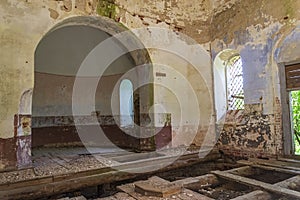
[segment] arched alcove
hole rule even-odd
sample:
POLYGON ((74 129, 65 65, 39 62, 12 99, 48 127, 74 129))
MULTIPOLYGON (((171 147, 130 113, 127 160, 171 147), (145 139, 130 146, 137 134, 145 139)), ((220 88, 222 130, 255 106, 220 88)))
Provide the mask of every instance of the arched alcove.
MULTIPOLYGON (((137 139, 131 137, 122 132, 118 127, 114 120, 114 115, 120 115, 120 109, 114 114, 111 110, 112 92, 118 81, 126 72, 141 64, 150 63, 150 59, 148 54, 141 43, 134 35, 129 33, 129 40, 132 45, 136 45, 139 50, 121 55, 108 66, 104 66, 97 58, 91 61, 92 65, 106 70, 101 76, 91 74, 87 75, 79 75, 78 72, 82 63, 89 54, 97 45, 111 37, 113 35, 127 30, 113 21, 99 17, 75 17, 63 21, 52 29, 42 38, 35 51, 35 75, 32 105, 32 143, 33 147, 49 146, 66 146, 82 145, 83 143, 76 129, 74 118, 81 120, 80 129, 87 134, 87 141, 92 145, 98 145, 103 146, 107 145, 107 138, 118 146, 135 147, 138 143, 137 139), (76 80, 80 80, 84 89, 79 101, 74 101, 74 84, 76 80), (100 136, 100 139, 96 141, 92 138, 98 133, 94 132, 94 127, 100 125, 105 131, 105 136, 100 136), (89 95, 94 95, 95 99, 95 105, 90 105, 85 103, 85 99, 89 95), (75 106, 83 111, 79 116, 74 116, 73 110, 74 102, 78 102, 75 106), (95 93, 91 94, 90 86, 95 83, 98 85, 95 93), (98 121, 98 123, 93 122, 94 116, 98 121)), ((107 43, 109 50, 118 52, 126 48, 116 40, 108 40, 112 43, 107 43)), ((143 98, 138 98, 142 95, 147 95, 147 92, 141 93, 137 88, 134 92, 138 99, 147 99, 151 101, 151 97, 143 98)), ((137 104, 143 106, 151 104, 151 102, 143 102, 138 101, 137 104)), ((150 68, 148 72, 144 71, 142 73, 147 74, 150 80, 152 72, 150 68)), ((135 115, 139 115, 139 112, 134 112, 135 115)), ((149 86, 148 90, 153 89, 149 86)))

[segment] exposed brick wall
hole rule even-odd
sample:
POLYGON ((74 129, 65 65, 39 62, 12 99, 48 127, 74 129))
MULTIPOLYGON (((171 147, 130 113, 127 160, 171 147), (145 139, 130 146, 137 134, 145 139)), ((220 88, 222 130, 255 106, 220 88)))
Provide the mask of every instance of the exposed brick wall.
MULTIPOLYGON (((262 104, 253 104, 251 105, 245 105, 245 110, 233 111, 228 111, 224 123, 218 125, 217 130, 220 135, 218 142, 218 147, 226 153, 238 157, 274 157, 277 153, 277 145, 275 141, 274 134, 274 114, 262 114, 262 104)), ((277 144, 281 146, 281 143, 277 144)))

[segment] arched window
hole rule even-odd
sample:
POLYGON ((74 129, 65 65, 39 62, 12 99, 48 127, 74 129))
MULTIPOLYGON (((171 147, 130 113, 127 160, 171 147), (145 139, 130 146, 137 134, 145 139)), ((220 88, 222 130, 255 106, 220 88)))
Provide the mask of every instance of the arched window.
POLYGON ((130 126, 134 124, 134 113, 133 94, 133 86, 131 81, 127 79, 125 79, 121 81, 120 88, 120 123, 121 127, 130 126))
POLYGON ((228 110, 233 110, 244 109, 244 98, 243 81, 243 77, 242 60, 240 54, 236 50, 230 49, 225 49, 219 53, 216 57, 214 61, 214 88, 215 98, 216 120, 218 121, 225 118, 224 117, 228 110))
POLYGON ((235 55, 229 59, 226 65, 226 79, 227 99, 227 110, 233 110, 244 109, 244 98, 243 81, 243 77, 242 60, 240 56, 241 55, 235 55))

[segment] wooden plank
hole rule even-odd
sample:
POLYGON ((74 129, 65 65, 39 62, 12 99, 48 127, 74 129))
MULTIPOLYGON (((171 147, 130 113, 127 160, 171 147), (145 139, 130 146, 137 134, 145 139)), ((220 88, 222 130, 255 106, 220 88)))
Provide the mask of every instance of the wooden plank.
POLYGON ((258 168, 266 170, 279 172, 289 174, 296 175, 300 175, 300 171, 293 170, 281 168, 268 166, 258 165, 252 165, 252 167, 258 168))
POLYGON ((135 192, 139 193, 143 195, 150 196, 163 197, 167 197, 175 194, 179 194, 182 190, 182 186, 164 180, 162 181, 157 177, 155 178, 150 179, 143 181, 138 181, 134 183, 135 187, 135 192))
POLYGON ((126 200, 124 199, 129 200, 134 200, 136 199, 132 197, 125 193, 122 193, 120 192, 114 195, 114 197, 118 200, 126 200))
POLYGON ((300 86, 300 64, 296 64, 294 65, 287 66, 285 67, 286 81, 286 85, 287 89, 299 88, 300 86))
POLYGON ((135 192, 134 189, 134 184, 125 184, 127 185, 122 185, 117 187, 117 189, 125 193, 126 193, 132 197, 138 200, 151 200, 149 199, 156 200, 161 200, 161 198, 159 197, 152 197, 144 196, 140 194, 135 192))
POLYGON ((300 63, 296 63, 298 64, 289 65, 285 66, 285 71, 291 71, 295 70, 300 69, 300 63))
POLYGON ((170 183, 170 181, 164 179, 157 176, 153 176, 151 177, 147 180, 158 182, 166 183, 170 183))
POLYGON ((300 69, 296 71, 292 71, 288 72, 287 77, 288 78, 299 78, 300 76, 300 69))
POLYGON ((100 198, 94 199, 97 200, 136 200, 136 199, 132 197, 125 193, 121 192, 118 193, 112 196, 100 198))
MULTIPOLYGON (((168 199, 187 200, 212 200, 212 199, 208 197, 198 193, 192 191, 187 189, 183 189, 181 193, 176 195, 171 195, 168 199)), ((128 194, 134 198, 138 200, 161 200, 163 199, 159 197, 149 196, 143 196, 139 194, 134 191, 134 187, 132 184, 128 184, 126 185, 118 186, 118 189, 128 194)))
POLYGON ((188 189, 184 189, 181 193, 177 195, 178 199, 179 200, 214 200, 211 198, 206 196, 199 193, 194 192, 188 189))
POLYGON ((237 163, 243 165, 253 165, 254 163, 248 160, 238 160, 237 163))
MULTIPOLYGON (((212 199, 208 197, 201 194, 197 193, 185 188, 181 189, 180 193, 168 195, 168 197, 165 197, 163 198, 150 195, 142 195, 135 191, 135 187, 138 182, 139 184, 139 181, 132 184, 129 184, 118 186, 117 189, 123 192, 128 194, 134 198, 138 200, 154 200, 169 199, 188 200, 212 200, 212 199)), ((147 180, 157 181, 170 184, 175 184, 176 186, 175 182, 170 182, 165 180, 158 177, 152 177, 147 180)))
MULTIPOLYGON (((246 165, 250 165, 251 167, 260 168, 266 170, 274 171, 279 172, 295 175, 300 175, 300 171, 298 170, 287 169, 280 167, 276 167, 257 164, 250 161, 242 160, 238 161, 237 162, 237 163, 246 165)), ((288 166, 288 163, 287 164, 288 166)))
POLYGON ((296 163, 300 164, 300 160, 293 159, 289 158, 278 158, 277 160, 290 163, 296 163))
POLYGON ((274 185, 266 183, 252 179, 236 175, 232 174, 222 171, 213 171, 212 173, 222 178, 237 182, 238 183, 240 183, 257 188, 260 188, 276 194, 282 195, 293 198, 294 199, 300 199, 300 192, 284 188, 274 185))
POLYGON ((101 168, 95 169, 83 171, 67 173, 68 174, 54 175, 53 178, 53 182, 60 181, 68 180, 69 179, 73 179, 78 177, 78 178, 86 176, 90 176, 98 174, 106 173, 115 170, 110 167, 103 167, 101 168))
MULTIPOLYGON (((297 85, 298 85, 300 77, 289 77, 287 80, 287 85, 294 85, 292 84, 297 85)), ((289 89, 289 86, 288 87, 289 89)))
POLYGON ((21 188, 25 187, 29 185, 32 186, 51 183, 53 182, 53 178, 52 176, 49 176, 45 177, 38 177, 28 180, 21 181, 14 183, 1 184, 0 187, 0 191, 3 191, 13 189, 21 188))
POLYGON ((259 200, 272 200, 272 195, 270 193, 263 191, 259 190, 255 190, 257 191, 254 191, 244 195, 231 199, 232 200, 254 200, 252 199, 259 200))
POLYGON ((284 63, 280 63, 279 65, 278 63, 279 68, 279 72, 280 86, 280 92, 282 111, 282 116, 283 136, 283 141, 284 139, 283 147, 284 155, 288 155, 292 154, 292 142, 293 140, 291 132, 290 118, 289 103, 288 98, 289 100, 289 95, 287 91, 286 82, 285 64, 284 63))
POLYGON ((253 159, 249 159, 249 161, 250 161, 257 164, 269 166, 282 168, 287 169, 295 170, 296 171, 300 171, 300 164, 298 163, 288 163, 276 160, 267 160, 253 159))
POLYGON ((286 80, 288 81, 287 82, 286 85, 287 89, 299 88, 300 86, 300 78, 290 78, 286 80))
POLYGON ((252 168, 249 166, 242 166, 244 167, 234 168, 230 170, 227 170, 226 172, 242 176, 246 176, 251 175, 254 173, 252 168))
MULTIPOLYGON (((34 180, 38 182, 33 184, 29 181, 11 183, 2 185, 4 190, 0 190, 0 199, 24 199, 29 197, 36 199, 41 197, 64 193, 69 191, 76 190, 81 188, 86 187, 108 183, 118 180, 119 181, 134 178, 138 176, 138 174, 133 174, 122 171, 115 171, 110 168, 105 167, 94 170, 90 170, 76 173, 70 173, 62 175, 52 176, 45 182, 42 182, 43 178, 38 178, 34 180)), ((198 152, 185 155, 181 156, 177 161, 166 167, 162 168, 155 172, 161 172, 188 166, 205 161, 214 160, 220 157, 219 153, 208 154, 204 159, 199 159, 198 152)), ((122 168, 128 170, 128 172, 131 168, 134 172, 137 166, 139 167, 146 163, 144 161, 139 163, 136 162, 122 165, 122 168)), ((158 165, 171 158, 161 158, 161 159, 147 163, 149 169, 151 166, 158 165)))
POLYGON ((300 188, 300 176, 298 175, 299 176, 295 176, 286 180, 279 182, 275 184, 274 185, 282 187, 291 189, 296 190, 298 190, 299 192, 300 188))
POLYGON ((204 187, 215 185, 219 184, 219 180, 218 179, 215 175, 211 174, 206 174, 206 175, 195 177, 191 177, 184 179, 172 182, 179 185, 180 185, 185 188, 193 190, 198 190, 204 187))
MULTIPOLYGON (((98 198, 95 200, 120 200, 118 199, 113 196, 109 196, 109 197, 98 198)), ((134 198, 134 200, 135 200, 135 199, 134 198)))
POLYGON ((71 179, 63 181, 45 184, 33 185, 35 186, 28 185, 21 188, 14 189, 10 188, 4 191, 0 191, 0 199, 14 199, 12 200, 21 199, 36 199, 40 197, 43 197, 55 194, 59 194, 74 190, 78 190, 78 189, 91 186, 98 185, 111 182, 115 180, 124 180, 129 178, 133 178, 136 176, 133 174, 129 174, 122 172, 107 172, 109 173, 100 174, 89 176, 71 179))
POLYGON ((70 198, 70 200, 88 200, 83 196, 80 196, 76 197, 70 198))

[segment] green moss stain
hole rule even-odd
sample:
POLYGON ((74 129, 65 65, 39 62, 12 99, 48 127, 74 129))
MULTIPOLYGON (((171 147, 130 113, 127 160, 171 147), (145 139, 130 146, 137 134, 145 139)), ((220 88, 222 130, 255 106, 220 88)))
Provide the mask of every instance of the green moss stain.
POLYGON ((114 19, 115 19, 116 15, 116 11, 117 7, 114 2, 114 0, 100 0, 98 1, 97 10, 97 14, 114 19))
POLYGON ((292 0, 286 0, 282 2, 284 3, 283 4, 285 11, 285 15, 289 16, 290 18, 295 17, 295 7, 294 2, 296 1, 292 0))

